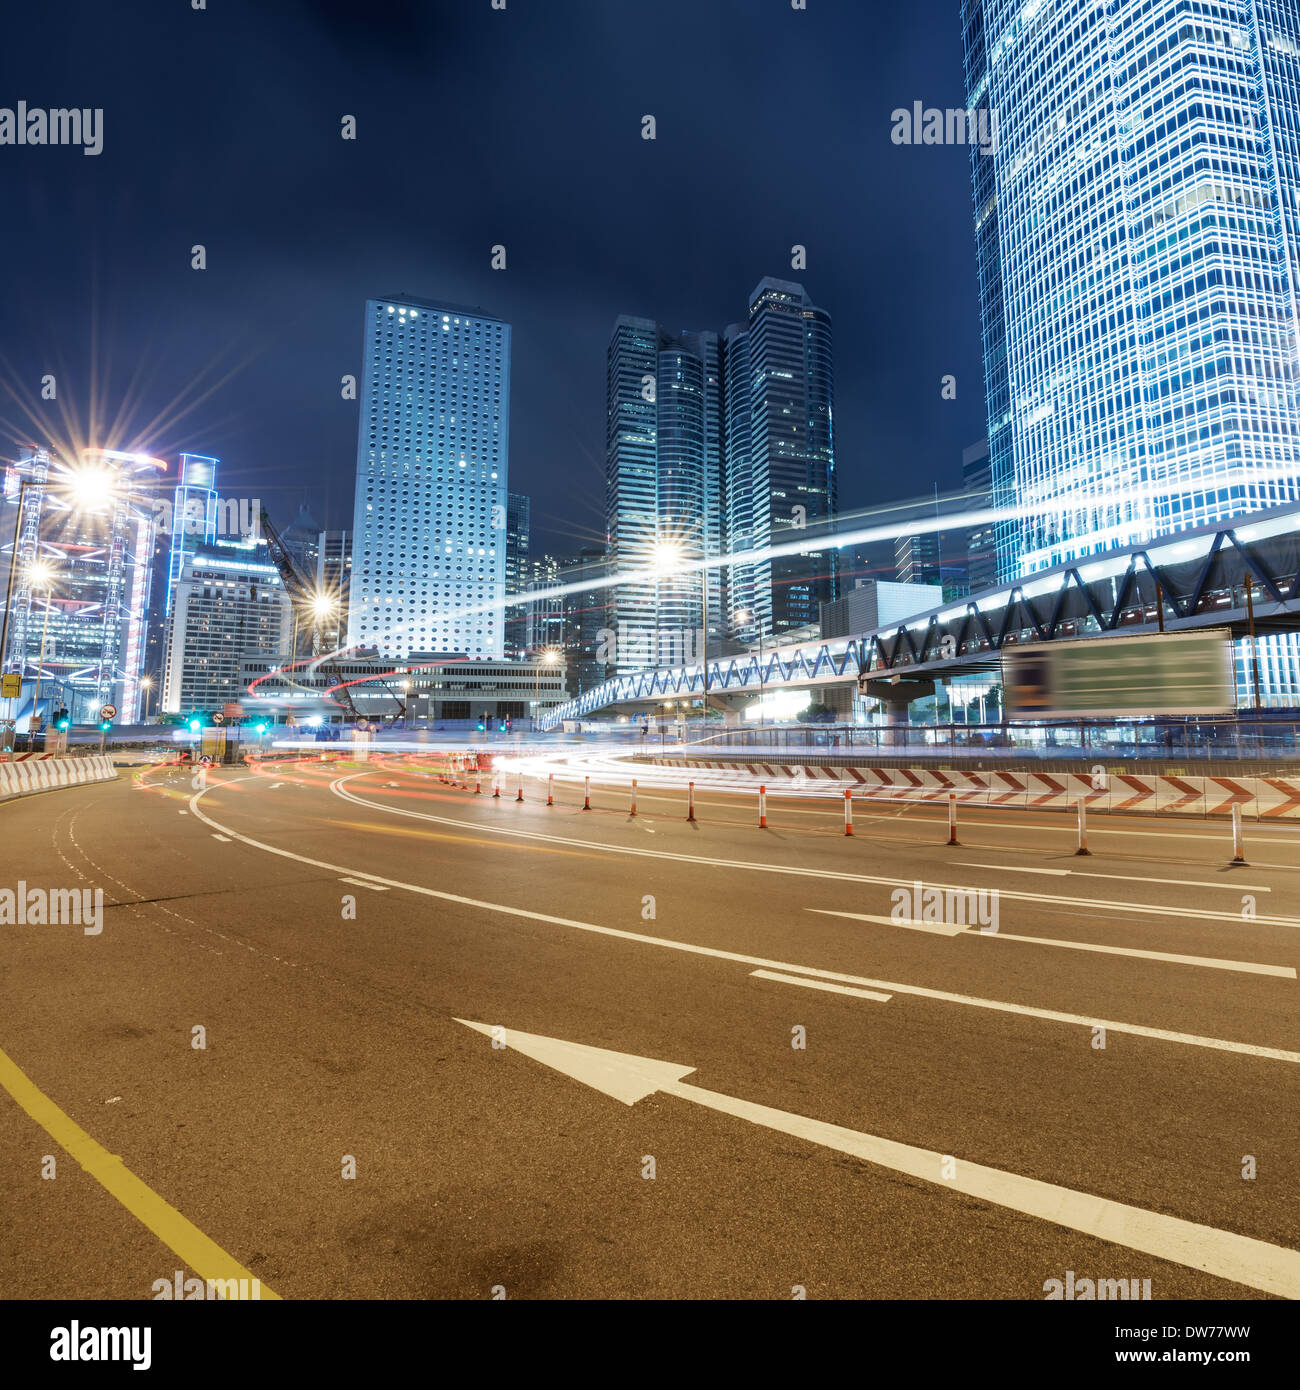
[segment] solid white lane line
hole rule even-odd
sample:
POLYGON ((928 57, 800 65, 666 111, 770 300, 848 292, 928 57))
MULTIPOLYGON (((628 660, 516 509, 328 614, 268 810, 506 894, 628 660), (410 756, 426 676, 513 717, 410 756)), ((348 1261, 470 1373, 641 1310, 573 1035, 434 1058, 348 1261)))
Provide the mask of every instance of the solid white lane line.
POLYGON ((776 969, 843 983, 1085 1027, 1105 1027, 1108 1031, 1300 1064, 1300 1053, 1259 1045, 1179 1033, 1109 1020, 1087 1017, 916 986, 866 978, 592 924, 504 904, 493 903, 380 876, 302 855, 290 850, 257 841, 213 820, 197 805, 202 797, 246 778, 236 778, 220 787, 211 787, 195 793, 189 802, 196 816, 240 842, 263 851, 339 875, 352 875, 424 896, 488 912, 551 924, 594 934, 764 968, 776 969))
POLYGON ((910 927, 946 936, 980 936, 1024 943, 1084 951, 1125 956, 1290 979, 1297 979, 1296 968, 1232 960, 1160 952, 1142 949, 1094 944, 1062 939, 1034 937, 958 925, 916 923, 867 914, 817 909, 805 909, 811 912, 892 926, 910 927))
MULTIPOLYGON (((587 849, 608 854, 651 858, 730 869, 888 886, 912 886, 917 878, 888 877, 798 867, 609 844, 560 835, 487 824, 369 801, 347 790, 343 784, 362 773, 353 773, 330 784, 330 790, 346 802, 387 814, 450 826, 460 831, 510 837, 587 849)), ((1001 898, 1035 903, 1135 915, 1152 915, 1241 923, 1240 913, 1189 909, 1167 906, 1001 890, 1001 898)), ((1251 920, 1258 924, 1300 928, 1300 918, 1260 916, 1251 920)), ((962 885, 925 880, 927 886, 949 889, 968 888, 962 885)))
POLYGON ((1270 887, 1232 882, 1210 882, 1186 879, 1170 879, 1067 869, 991 865, 974 861, 951 861, 961 866, 978 868, 990 873, 1020 873, 1040 875, 1080 877, 1161 884, 1180 887, 1213 888, 1237 892, 1244 891, 1268 893, 1272 891, 1270 887))
POLYGON ((750 973, 752 977, 805 987, 880 1002, 888 1002, 892 996, 882 992, 858 989, 825 981, 759 969, 750 973))

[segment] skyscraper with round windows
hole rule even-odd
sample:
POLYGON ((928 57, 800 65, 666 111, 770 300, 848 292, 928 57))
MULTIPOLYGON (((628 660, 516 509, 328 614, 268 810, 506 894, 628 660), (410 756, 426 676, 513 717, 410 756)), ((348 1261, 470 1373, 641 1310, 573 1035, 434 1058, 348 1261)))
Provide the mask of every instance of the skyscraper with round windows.
POLYGON ((353 552, 348 613, 348 645, 377 649, 381 655, 400 660, 415 652, 459 652, 477 660, 502 658, 509 425, 511 325, 479 310, 404 296, 366 301, 363 371, 359 421, 353 552))

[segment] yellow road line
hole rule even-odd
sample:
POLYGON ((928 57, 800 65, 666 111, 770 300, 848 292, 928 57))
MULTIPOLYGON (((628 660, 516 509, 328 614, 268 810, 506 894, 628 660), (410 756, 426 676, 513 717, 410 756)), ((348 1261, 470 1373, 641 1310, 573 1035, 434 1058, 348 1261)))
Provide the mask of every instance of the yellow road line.
MULTIPOLYGON (((257 1278, 126 1168, 119 1156, 113 1155, 91 1137, 39 1089, 4 1052, 0 1050, 0 1085, 41 1128, 133 1215, 204 1280, 250 1279, 257 1278)), ((261 1297, 265 1300, 280 1300, 280 1296, 261 1283, 261 1297)))

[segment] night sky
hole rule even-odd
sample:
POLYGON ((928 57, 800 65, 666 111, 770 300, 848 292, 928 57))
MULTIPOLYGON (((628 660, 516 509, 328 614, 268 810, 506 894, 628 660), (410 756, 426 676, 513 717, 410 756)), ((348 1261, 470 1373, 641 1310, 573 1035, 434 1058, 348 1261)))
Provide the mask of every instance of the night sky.
POLYGON ((94 379, 104 421, 94 442, 173 456, 182 449, 219 455, 222 495, 263 498, 285 524, 306 501, 322 526, 351 527, 357 403, 340 399, 340 377, 359 372, 363 300, 398 292, 480 306, 513 323, 510 488, 533 496, 534 550, 570 551, 603 538, 605 346, 617 313, 651 316, 673 328, 718 329, 745 316, 748 292, 763 275, 800 280, 835 319, 836 425, 842 511, 957 483, 962 449, 986 431, 966 149, 892 145, 894 107, 964 105, 957 0, 813 0, 799 13, 785 0, 510 0, 502 13, 485 0, 212 0, 198 13, 187 0, 11 6, 0 56, 0 106, 104 108, 104 152, 0 146, 5 283, 0 302, 0 378, 35 407, 42 429, 3 391, 0 414, 9 442, 69 438, 59 410, 87 425, 94 379), (38 401, 44 373, 57 374, 58 405, 38 401), (807 270, 790 269, 792 244, 808 246, 807 270), (492 244, 507 246, 508 269, 490 269, 492 244), (957 400, 940 399, 942 375, 956 375, 957 400), (656 115, 658 140, 641 140, 644 113, 656 115), (189 268, 193 244, 206 246, 208 269, 189 268), (356 116, 357 140, 340 138, 342 116, 356 116))

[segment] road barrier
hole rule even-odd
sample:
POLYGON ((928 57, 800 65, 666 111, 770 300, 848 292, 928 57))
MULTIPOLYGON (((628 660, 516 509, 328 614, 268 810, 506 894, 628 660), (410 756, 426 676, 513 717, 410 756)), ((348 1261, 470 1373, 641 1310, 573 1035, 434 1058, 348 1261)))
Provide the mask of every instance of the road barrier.
POLYGON ((631 793, 630 816, 635 817, 637 813, 637 779, 633 778, 631 782, 631 793))
POLYGON ((1242 825, 1242 814, 1240 806, 1234 805, 1232 809, 1233 853, 1233 864, 1245 864, 1242 825))
POLYGON ((114 780, 118 775, 111 756, 97 754, 84 757, 57 757, 28 759, 12 763, 0 762, 0 799, 60 788, 114 780))
POLYGON ((1090 856, 1090 851, 1087 846, 1086 807, 1088 803, 1081 797, 1077 803, 1078 830, 1076 856, 1090 856))
POLYGON ((590 777, 589 775, 584 778, 584 804, 582 809, 585 811, 591 811, 590 798, 590 777))
POLYGON ((548 774, 548 783, 547 806, 554 806, 554 773, 548 774))
POLYGON ((767 828, 766 801, 766 785, 760 785, 758 794, 759 810, 759 828, 767 828))
POLYGON ((694 797, 695 785, 694 781, 688 781, 687 821, 691 822, 696 821, 694 805, 694 797))
POLYGON ((845 789, 844 794, 844 833, 845 837, 854 835, 853 823, 852 789, 845 789))
POLYGON ((1083 772, 992 771, 988 772, 831 765, 827 766, 652 757, 654 765, 683 769, 700 768, 749 774, 768 783, 796 777, 803 784, 850 783, 858 796, 885 799, 939 800, 950 797, 967 804, 1053 810, 1072 810, 1080 800, 1097 812, 1141 812, 1203 816, 1230 816, 1234 807, 1253 819, 1300 820, 1300 776, 1196 776, 1136 774, 1099 765, 1083 772))

